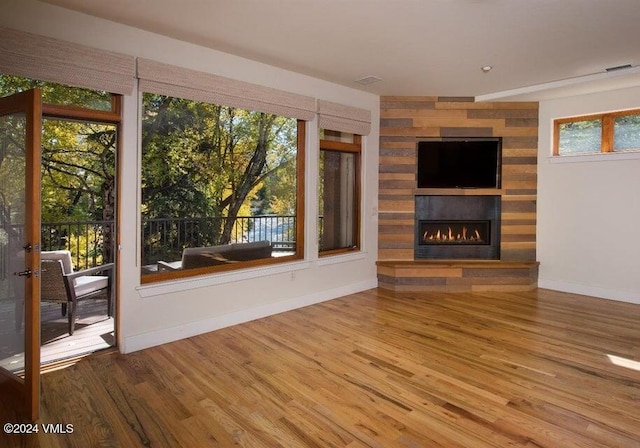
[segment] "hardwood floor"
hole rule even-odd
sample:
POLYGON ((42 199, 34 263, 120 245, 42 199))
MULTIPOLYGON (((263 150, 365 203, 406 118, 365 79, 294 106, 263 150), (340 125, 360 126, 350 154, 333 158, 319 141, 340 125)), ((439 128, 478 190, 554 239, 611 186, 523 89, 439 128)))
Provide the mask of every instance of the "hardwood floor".
MULTIPOLYGON (((555 447, 639 447, 640 437, 640 306, 544 290, 519 293, 450 294, 444 293, 404 294, 376 289, 131 354, 94 355, 69 368, 42 375, 43 402, 40 423, 73 424, 73 434, 40 434, 11 439, 0 434, 0 446, 81 447, 231 447, 451 447, 555 447)), ((11 413, 0 414, 3 421, 11 421, 11 413)))

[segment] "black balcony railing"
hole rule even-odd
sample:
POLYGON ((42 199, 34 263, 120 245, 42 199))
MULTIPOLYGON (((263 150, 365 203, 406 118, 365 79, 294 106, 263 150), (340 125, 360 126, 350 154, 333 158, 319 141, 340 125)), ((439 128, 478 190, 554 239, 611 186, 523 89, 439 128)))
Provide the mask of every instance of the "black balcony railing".
MULTIPOLYGON (((226 218, 167 218, 142 220, 143 264, 150 264, 160 260, 180 260, 184 247, 194 247, 220 244, 226 218)), ((90 268, 114 260, 115 236, 115 226, 113 221, 75 221, 73 222, 41 223, 41 251, 70 250, 73 257, 73 262, 76 269, 90 268)), ((233 226, 229 242, 248 242, 264 240, 271 241, 274 252, 293 252, 296 248, 296 217, 292 215, 278 216, 263 215, 259 216, 242 216, 237 218, 233 226)), ((5 279, 9 274, 7 260, 8 236, 22 242, 23 226, 2 225, 6 238, 0 238, 0 279, 5 279)))
MULTIPOLYGON (((74 265, 76 269, 84 269, 100 265, 107 262, 113 261, 114 233, 115 224, 111 221, 76 221, 72 222, 41 223, 41 251, 64 250, 71 251, 74 265)), ((4 280, 9 274, 9 257, 16 257, 15 253, 9 254, 9 240, 17 241, 16 247, 20 247, 24 242, 24 225, 8 225, 0 226, 3 238, 0 242, 0 279, 4 280)))
POLYGON ((41 223, 41 251, 62 250, 71 250, 74 266, 78 269, 85 269, 114 261, 115 233, 115 225, 113 221, 76 221, 70 222, 41 223))
POLYGON ((230 235, 224 237, 223 232, 227 218, 217 217, 158 219, 143 220, 142 227, 143 255, 143 265, 155 263, 160 260, 180 260, 184 247, 193 247, 210 246, 227 243, 260 241, 267 240, 272 243, 274 251, 295 251, 295 239, 296 217, 292 215, 262 215, 260 216, 243 216, 237 217, 233 225, 230 235))

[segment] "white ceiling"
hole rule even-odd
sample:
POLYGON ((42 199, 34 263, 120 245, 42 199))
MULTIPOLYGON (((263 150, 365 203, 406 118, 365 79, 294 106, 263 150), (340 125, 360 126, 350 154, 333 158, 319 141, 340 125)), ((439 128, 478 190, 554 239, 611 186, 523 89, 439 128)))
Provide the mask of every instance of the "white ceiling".
POLYGON ((50 3, 178 39, 198 44, 380 95, 403 95, 471 96, 480 99, 537 99, 640 84, 640 68, 603 75, 606 68, 624 65, 640 66, 640 0, 108 0, 43 0, 50 3), (353 81, 368 76, 379 77, 381 81, 364 86, 353 81), (486 64, 494 67, 487 74, 480 69, 486 64))

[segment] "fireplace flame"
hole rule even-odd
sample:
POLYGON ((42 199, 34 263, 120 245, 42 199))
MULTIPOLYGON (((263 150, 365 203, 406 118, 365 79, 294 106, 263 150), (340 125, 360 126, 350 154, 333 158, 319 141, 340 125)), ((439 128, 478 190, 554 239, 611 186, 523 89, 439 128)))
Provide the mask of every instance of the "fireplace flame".
POLYGON ((437 243, 483 243, 484 241, 482 238, 478 229, 473 230, 470 236, 466 226, 462 226, 462 233, 454 234, 454 230, 449 226, 446 231, 442 231, 439 229, 433 233, 429 233, 429 230, 425 231, 422 237, 424 242, 437 243))

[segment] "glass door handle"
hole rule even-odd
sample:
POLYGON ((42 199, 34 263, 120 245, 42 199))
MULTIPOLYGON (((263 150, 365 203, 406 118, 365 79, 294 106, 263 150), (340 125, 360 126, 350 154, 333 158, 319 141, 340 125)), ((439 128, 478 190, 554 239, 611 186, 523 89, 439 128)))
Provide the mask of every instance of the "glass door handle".
POLYGON ((32 273, 32 271, 31 270, 27 268, 25 271, 18 272, 14 272, 14 275, 21 276, 26 276, 27 278, 31 277, 32 273))

